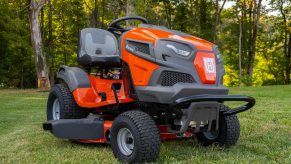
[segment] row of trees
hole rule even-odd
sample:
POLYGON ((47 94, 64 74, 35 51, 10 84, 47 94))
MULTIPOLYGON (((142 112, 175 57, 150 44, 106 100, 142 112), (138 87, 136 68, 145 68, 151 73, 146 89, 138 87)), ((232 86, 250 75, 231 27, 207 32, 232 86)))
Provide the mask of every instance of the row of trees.
POLYGON ((225 85, 255 85, 290 84, 291 54, 291 2, 287 0, 271 0, 267 1, 259 0, 146 0, 65 0, 61 1, 53 0, 20 0, 16 1, 2 0, 0 5, 0 87, 14 87, 27 88, 36 87, 38 83, 54 84, 56 70, 61 65, 76 65, 76 52, 79 30, 86 27, 106 28, 112 20, 125 15, 140 15, 146 17, 151 24, 162 25, 172 29, 183 31, 213 42, 218 44, 223 55, 226 70, 225 85))

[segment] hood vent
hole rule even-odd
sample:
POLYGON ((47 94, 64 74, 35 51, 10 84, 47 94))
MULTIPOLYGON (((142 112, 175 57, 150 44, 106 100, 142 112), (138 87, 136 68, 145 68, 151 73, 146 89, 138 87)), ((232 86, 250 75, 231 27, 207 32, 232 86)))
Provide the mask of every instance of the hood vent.
POLYGON ((132 41, 128 40, 127 43, 129 45, 131 46, 129 47, 134 47, 136 51, 149 55, 150 55, 150 49, 149 44, 140 42, 132 41))

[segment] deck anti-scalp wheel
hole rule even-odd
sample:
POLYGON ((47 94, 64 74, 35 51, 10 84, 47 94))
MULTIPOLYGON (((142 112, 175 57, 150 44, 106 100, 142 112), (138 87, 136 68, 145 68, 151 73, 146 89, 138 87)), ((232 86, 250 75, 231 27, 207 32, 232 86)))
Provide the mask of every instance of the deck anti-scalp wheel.
POLYGON ((129 111, 121 114, 114 120, 111 132, 111 138, 110 140, 112 149, 115 157, 124 162, 133 163, 151 162, 155 160, 158 156, 160 148, 160 138, 158 129, 155 123, 151 117, 147 114, 143 112, 139 111, 129 111))
MULTIPOLYGON (((221 115, 220 114, 219 121, 219 128, 217 132, 215 129, 215 122, 213 122, 212 126, 212 130, 208 132, 201 132, 197 134, 197 138, 200 143, 204 146, 208 146, 214 144, 218 144, 219 146, 223 146, 228 147, 236 144, 240 134, 240 126, 239 121, 236 115, 225 116, 221 115)), ((220 110, 222 112, 230 110, 227 106, 223 105, 221 105, 220 110)))
POLYGON ((56 84, 52 89, 49 95, 47 106, 47 120, 51 120, 68 119, 78 119, 87 117, 89 113, 88 109, 84 109, 79 107, 76 103, 74 99, 72 94, 69 89, 65 84, 56 84))

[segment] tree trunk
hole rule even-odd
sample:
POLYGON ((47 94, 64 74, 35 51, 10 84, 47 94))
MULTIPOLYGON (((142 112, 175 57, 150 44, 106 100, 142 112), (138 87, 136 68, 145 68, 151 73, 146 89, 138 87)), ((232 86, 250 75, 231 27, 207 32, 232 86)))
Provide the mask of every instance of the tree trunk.
POLYGON ((247 45, 247 17, 246 0, 244 0, 242 6, 242 10, 240 11, 242 11, 241 15, 242 13, 241 21, 242 29, 245 29, 242 32, 242 57, 241 55, 242 59, 242 68, 243 68, 242 71, 244 72, 243 70, 247 70, 248 66, 247 61, 247 57, 248 49, 246 45, 247 45))
POLYGON ((42 40, 44 41, 45 32, 44 17, 44 11, 42 7, 40 14, 40 28, 42 40))
MULTIPOLYGON (((127 0, 126 11, 126 16, 132 16, 136 14, 135 11, 135 0, 127 0)), ((126 21, 126 25, 127 27, 131 27, 133 25, 129 22, 131 21, 126 21)))
POLYGON ((288 36, 287 34, 285 39, 287 43, 288 42, 286 45, 287 45, 286 48, 286 73, 285 84, 290 84, 290 80, 291 66, 291 33, 289 33, 289 38, 288 40, 288 36))
POLYGON ((192 23, 194 24, 195 22, 196 14, 195 16, 196 11, 196 9, 194 14, 194 7, 193 2, 194 4, 193 0, 190 0, 189 4, 190 3, 191 19, 190 17, 192 23))
POLYGON ((252 80, 250 76, 250 71, 249 73, 251 65, 252 48, 253 48, 252 44, 253 28, 252 23, 253 25, 253 19, 252 14, 256 14, 254 13, 253 12, 253 1, 255 0, 251 0, 249 3, 251 4, 246 4, 250 7, 247 10, 248 14, 247 12, 248 18, 246 20, 246 24, 248 32, 248 38, 246 38, 246 42, 248 43, 247 58, 247 62, 246 66, 247 65, 246 69, 247 75, 247 79, 248 77, 250 81, 248 81, 248 84, 246 85, 251 85, 249 82, 252 81, 252 80))
POLYGON ((284 26, 284 39, 283 44, 284 54, 286 62, 285 67, 285 84, 290 84, 290 77, 291 61, 291 34, 289 30, 288 29, 286 14, 284 10, 284 1, 282 0, 280 0, 278 6, 279 4, 279 9, 283 20, 284 26), (288 38, 289 35, 289 40, 288 38))
POLYGON ((99 23, 98 18, 98 0, 95 0, 94 3, 94 12, 93 10, 94 18, 94 27, 97 28, 99 23))
MULTIPOLYGON (((23 89, 24 89, 24 65, 22 60, 21 63, 21 77, 20 88, 23 89)), ((23 57, 22 54, 22 48, 21 50, 21 61, 23 57)))
MULTIPOLYGON (((203 37, 201 38, 206 39, 210 38, 208 39, 210 40, 212 36, 211 36, 207 35, 209 34, 208 29, 209 27, 208 26, 207 19, 208 21, 207 15, 208 11, 207 10, 207 1, 209 0, 200 0, 199 9, 199 26, 200 30, 199 28, 200 33, 201 33, 199 37, 203 37)), ((210 34, 211 35, 211 31, 210 34)))
POLYGON ((105 4, 104 0, 102 0, 102 21, 101 26, 102 30, 104 28, 104 24, 105 10, 105 4))
MULTIPOLYGON (((90 17, 90 23, 92 27, 97 28, 99 24, 98 13, 98 0, 94 0, 94 6, 93 10, 87 3, 86 1, 87 0, 83 1, 86 6, 92 13, 90 17)), ((79 6, 79 4, 77 4, 77 9, 79 6)))
POLYGON ((216 42, 217 28, 218 25, 220 20, 221 13, 223 9, 226 2, 226 0, 223 0, 223 3, 220 8, 219 4, 219 0, 216 0, 216 10, 214 15, 214 19, 213 21, 214 23, 212 29, 212 41, 215 43, 216 42))
POLYGON ((48 0, 48 5, 49 9, 48 14, 48 24, 49 28, 48 45, 50 47, 48 47, 50 63, 50 68, 49 72, 50 76, 50 81, 51 87, 53 87, 55 82, 54 71, 54 63, 53 46, 53 42, 52 31, 53 33, 52 28, 52 9, 51 0, 48 0))
POLYGON ((44 53, 43 47, 43 43, 41 35, 40 27, 39 22, 39 17, 40 11, 44 5, 46 1, 47 0, 39 0, 37 3, 36 0, 31 0, 30 7, 30 11, 29 18, 30 22, 31 38, 32 45, 34 53, 35 60, 35 64, 38 81, 38 87, 50 88, 50 84, 49 79, 48 70, 45 52, 44 53))
POLYGON ((196 8, 199 8, 199 5, 198 0, 190 0, 189 2, 190 4, 191 18, 190 17, 192 26, 194 29, 198 24, 199 26, 199 19, 197 19, 197 14, 198 16, 199 10, 196 8))
POLYGON ((239 10, 238 12, 239 1, 237 1, 236 15, 239 23, 239 45, 238 49, 239 59, 239 86, 241 86, 242 82, 242 18, 239 18, 239 10))
POLYGON ((61 13, 61 26, 62 30, 61 34, 62 38, 61 43, 62 41, 62 52, 64 59, 64 65, 67 65, 67 56, 65 47, 67 39, 66 33, 65 18, 64 13, 61 13))
POLYGON ((168 25, 168 28, 171 29, 172 28, 171 25, 172 27, 172 22, 171 18, 172 14, 171 5, 169 0, 163 0, 163 3, 165 7, 166 16, 168 25))
POLYGON ((240 29, 239 38, 239 86, 241 86, 242 82, 242 23, 240 19, 239 25, 240 29))
MULTIPOLYGON (((262 0, 258 0, 258 3, 254 0, 254 4, 253 11, 254 11, 253 15, 253 19, 254 23, 253 25, 252 34, 250 38, 251 42, 250 43, 250 50, 249 55, 250 53, 249 66, 248 75, 250 79, 250 85, 252 85, 252 79, 253 71, 255 56, 256 47, 257 33, 259 26, 260 13, 261 9, 261 4, 262 0)), ((251 19, 251 16, 250 17, 251 19)))

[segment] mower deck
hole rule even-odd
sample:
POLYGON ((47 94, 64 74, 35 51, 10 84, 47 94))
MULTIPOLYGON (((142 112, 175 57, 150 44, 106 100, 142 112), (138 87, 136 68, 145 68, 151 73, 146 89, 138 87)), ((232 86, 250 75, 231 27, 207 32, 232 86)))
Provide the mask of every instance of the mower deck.
MULTIPOLYGON (((43 123, 43 129, 49 131, 56 137, 62 139, 66 139, 73 140, 84 143, 103 143, 110 144, 110 136, 108 136, 110 132, 110 129, 112 125, 112 121, 99 121, 95 119, 90 119, 84 118, 86 119, 77 119, 79 120, 73 119, 75 120, 71 119, 53 121, 49 121, 45 123, 43 123)), ((158 127, 160 131, 160 137, 162 141, 173 140, 181 138, 188 138, 193 136, 193 132, 189 130, 184 133, 180 133, 178 134, 169 132, 166 125, 159 125, 158 127)))

